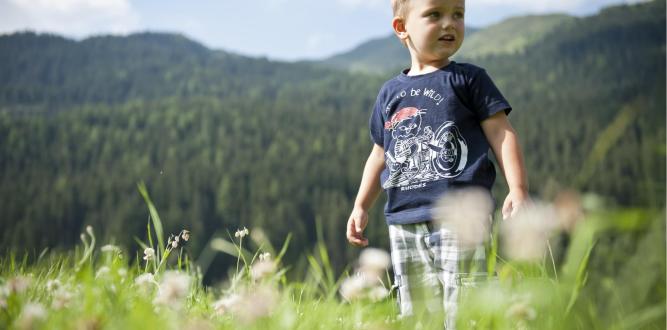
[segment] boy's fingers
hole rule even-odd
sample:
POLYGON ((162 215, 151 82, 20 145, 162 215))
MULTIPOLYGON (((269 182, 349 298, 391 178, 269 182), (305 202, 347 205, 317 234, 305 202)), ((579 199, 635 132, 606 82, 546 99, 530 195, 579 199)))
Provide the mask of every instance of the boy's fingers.
POLYGON ((503 220, 505 220, 509 218, 512 214, 512 204, 510 200, 506 200, 504 203, 502 210, 503 220))
POLYGON ((356 246, 364 246, 368 245, 368 240, 362 236, 361 231, 356 223, 358 222, 353 219, 355 218, 351 218, 348 220, 347 233, 347 238, 349 243, 356 246))

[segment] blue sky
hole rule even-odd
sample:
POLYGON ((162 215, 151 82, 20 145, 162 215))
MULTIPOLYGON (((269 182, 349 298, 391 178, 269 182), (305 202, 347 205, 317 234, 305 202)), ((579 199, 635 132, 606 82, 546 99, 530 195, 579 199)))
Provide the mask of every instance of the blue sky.
MULTIPOLYGON (((198 1, 153 0, 0 0, 0 34, 24 30, 55 33, 75 38, 83 38, 90 35, 105 34, 124 34, 141 31, 179 32, 210 47, 252 56, 262 56, 282 60, 315 59, 346 51, 367 40, 389 35, 391 15, 389 0, 205 0, 198 1)), ((561 12, 581 16, 593 14, 603 7, 615 4, 637 2, 633 0, 469 0, 466 4, 466 25, 482 27, 512 16, 561 12)))

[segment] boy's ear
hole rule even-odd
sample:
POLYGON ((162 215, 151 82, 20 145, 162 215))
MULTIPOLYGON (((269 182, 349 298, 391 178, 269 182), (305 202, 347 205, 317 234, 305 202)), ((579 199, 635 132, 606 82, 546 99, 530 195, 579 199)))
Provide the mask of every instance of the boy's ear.
POLYGON ((392 23, 392 27, 396 35, 401 41, 401 42, 405 43, 408 37, 408 33, 405 27, 405 20, 402 18, 397 16, 393 18, 392 23))

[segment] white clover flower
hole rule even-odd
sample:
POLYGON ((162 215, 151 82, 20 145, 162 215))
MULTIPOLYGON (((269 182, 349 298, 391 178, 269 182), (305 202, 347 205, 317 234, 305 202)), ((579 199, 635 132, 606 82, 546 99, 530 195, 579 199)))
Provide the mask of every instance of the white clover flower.
POLYGON ((154 276, 152 273, 144 273, 144 274, 137 276, 134 281, 134 285, 140 289, 144 291, 148 291, 151 290, 155 285, 155 287, 159 287, 158 283, 155 281, 154 276))
POLYGON ((361 253, 359 259, 359 263, 360 271, 366 275, 370 277, 377 277, 382 275, 391 264, 391 259, 389 253, 381 249, 375 248, 365 248, 361 253))
POLYGON ((146 248, 144 251, 144 255, 143 259, 147 261, 152 260, 154 259, 155 255, 155 250, 152 248, 146 248))
POLYGON ((466 188, 446 193, 436 204, 434 215, 435 225, 439 225, 454 232, 461 247, 466 248, 473 248, 481 244, 488 238, 491 224, 491 214, 493 210, 493 201, 488 191, 481 188, 466 188))
POLYGON ((251 277, 255 280, 260 280, 268 277, 274 274, 276 270, 276 265, 273 261, 269 260, 264 260, 256 263, 252 265, 251 272, 251 277))
POLYGON ((8 280, 6 284, 6 289, 8 292, 8 294, 19 294, 23 293, 30 287, 32 280, 31 278, 23 276, 17 276, 8 280))
POLYGON ((559 193, 554 200, 554 204, 560 223, 561 228, 567 232, 572 232, 578 223, 582 221, 584 217, 584 210, 581 197, 576 191, 565 190, 559 193))
POLYGON ((54 291, 58 289, 62 286, 59 280, 57 279, 51 279, 53 280, 48 280, 46 283, 46 287, 48 291, 54 291))
POLYGON ((365 290, 367 286, 367 281, 361 276, 352 276, 345 279, 341 285, 339 292, 344 299, 350 302, 362 299, 364 296, 365 290))
POLYGON ((537 314, 534 308, 530 306, 527 302, 523 301, 519 301, 510 306, 506 312, 506 317, 511 319, 520 320, 531 321, 535 319, 537 314))
POLYGON ((32 329, 37 327, 36 323, 45 319, 47 315, 47 311, 42 304, 31 302, 24 305, 20 315, 16 322, 17 322, 18 328, 23 329, 32 329))
POLYGON ((121 251, 120 247, 114 245, 108 244, 103 246, 99 249, 103 252, 110 253, 108 252, 113 252, 120 253, 121 251))
POLYGON ((96 279, 102 277, 107 277, 110 273, 111 269, 107 266, 102 266, 104 267, 100 267, 95 276, 96 279))
POLYGON ((249 234, 249 230, 245 227, 242 228, 244 229, 238 229, 235 234, 235 237, 238 238, 242 238, 248 235, 249 234))
POLYGON ((259 255, 259 259, 260 261, 271 260, 271 254, 269 252, 265 252, 260 254, 259 255))
POLYGON ((238 305, 241 300, 241 296, 237 294, 232 294, 218 300, 213 304, 213 308, 217 315, 222 315, 227 314, 234 310, 238 305))
POLYGON ((533 203, 524 207, 517 212, 516 216, 507 220, 502 222, 501 232, 503 236, 503 245, 504 249, 510 258, 517 260, 523 260, 530 261, 542 258, 546 250, 547 241, 559 224, 558 216, 554 208, 550 205, 542 203, 533 203))
POLYGON ((267 286, 261 286, 251 291, 247 292, 241 296, 241 299, 236 306, 232 308, 232 312, 239 317, 240 320, 246 324, 251 323, 257 319, 271 315, 278 303, 279 295, 275 288, 267 286))
POLYGON ((55 292, 53 296, 52 305, 51 303, 52 307, 53 308, 57 310, 62 309, 68 306, 72 300, 73 296, 71 292, 65 288, 63 287, 62 287, 55 291, 55 292))
POLYGON ((383 286, 378 285, 373 287, 368 291, 367 295, 370 300, 374 302, 376 302, 380 301, 384 299, 389 295, 389 291, 383 286))
POLYGON ((176 271, 167 271, 164 275, 159 285, 159 291, 154 301, 155 304, 167 305, 178 309, 182 306, 183 301, 189 292, 190 283, 191 281, 190 276, 184 273, 176 271))

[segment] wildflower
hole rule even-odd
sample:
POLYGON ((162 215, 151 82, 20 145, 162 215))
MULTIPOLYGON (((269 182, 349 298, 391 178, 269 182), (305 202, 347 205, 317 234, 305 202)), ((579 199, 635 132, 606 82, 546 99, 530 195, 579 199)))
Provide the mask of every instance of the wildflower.
POLYGON ((384 273, 391 263, 390 256, 387 252, 381 249, 373 248, 365 248, 362 252, 359 258, 359 263, 361 272, 367 275, 372 277, 376 277, 380 276, 384 273))
POLYGON ((36 323, 45 319, 47 315, 46 309, 40 304, 31 302, 24 305, 20 315, 17 321, 16 320, 19 329, 32 329, 37 327, 36 323))
POLYGON ((237 238, 242 238, 249 234, 249 230, 245 227, 242 228, 244 229, 240 229, 236 231, 235 236, 237 238))
POLYGON ((251 277, 255 280, 260 280, 265 278, 275 273, 276 269, 276 265, 273 261, 269 260, 263 260, 252 265, 251 271, 251 277))
POLYGON ((147 261, 152 260, 154 259, 155 255, 155 250, 152 248, 146 248, 144 251, 144 255, 143 259, 147 261))
POLYGON ((182 241, 186 242, 189 241, 190 235, 190 231, 183 229, 179 235, 182 240, 182 241))
POLYGON ((388 296, 389 292, 385 287, 381 286, 375 286, 369 290, 367 294, 369 299, 374 302, 377 302, 382 300, 388 296))
POLYGON ((528 321, 536 319, 536 313, 535 309, 522 302, 519 302, 514 304, 507 310, 506 315, 509 319, 510 318, 521 320, 528 320, 528 321))
POLYGON ((240 295, 235 294, 231 294, 214 302, 213 307, 214 311, 219 315, 223 315, 228 313, 233 310, 234 307, 237 306, 241 299, 240 295))
POLYGON ((86 232, 91 236, 94 236, 93 230, 92 226, 88 225, 86 228, 86 232))
POLYGON ((259 318, 265 317, 270 315, 277 305, 279 296, 277 292, 274 288, 266 286, 262 286, 252 291, 247 292, 243 295, 237 305, 232 310, 240 319, 243 322, 247 324, 251 323, 259 318))
POLYGON ((478 188, 468 188, 458 190, 445 194, 437 203, 434 218, 438 225, 442 226, 454 232, 460 245, 465 248, 473 248, 481 244, 487 239, 490 228, 490 216, 493 209, 493 202, 488 191, 478 188))
POLYGON ((154 279, 154 275, 151 273, 144 273, 144 274, 137 276, 134 281, 134 285, 142 290, 146 291, 150 290, 153 286, 154 285, 159 286, 157 282, 154 279))
POLYGON ((123 279, 126 277, 127 273, 127 269, 125 268, 120 268, 117 270, 117 274, 123 279))
POLYGON ((560 223, 561 228, 567 232, 572 232, 577 224, 582 220, 584 215, 582 202, 580 195, 576 192, 567 190, 559 193, 554 200, 554 204, 560 223))
POLYGON ((557 227, 559 222, 557 214, 552 206, 542 203, 534 203, 519 210, 515 217, 503 222, 502 226, 503 242, 503 246, 508 255, 512 258, 518 260, 534 260, 543 257, 546 250, 546 244, 553 230, 557 227))
POLYGON ((107 266, 102 266, 97 272, 95 277, 96 279, 102 277, 107 277, 110 273, 110 268, 107 266))
POLYGON ((27 277, 21 276, 17 276, 8 280, 6 284, 6 289, 8 292, 8 294, 20 294, 24 292, 28 289, 31 284, 31 279, 27 277))
POLYGON ((266 252, 259 254, 259 260, 262 261, 270 260, 271 258, 271 254, 269 252, 266 252))
POLYGON ((48 280, 46 284, 46 287, 48 291, 54 291, 60 288, 61 286, 61 284, 59 280, 58 279, 54 279, 52 280, 48 280))
POLYGON ((170 271, 165 273, 159 286, 159 292, 153 303, 171 306, 177 309, 179 309, 184 299, 189 292, 190 278, 187 274, 176 271, 170 271))
POLYGON ((120 253, 121 251, 120 247, 114 245, 108 244, 103 246, 99 249, 103 252, 111 252, 120 253))
POLYGON ((72 299, 72 294, 70 291, 63 287, 61 287, 54 293, 52 303, 52 308, 57 309, 55 310, 61 309, 67 307, 70 303, 72 299))
POLYGON ((179 238, 177 235, 171 242, 171 245, 173 249, 178 248, 178 244, 179 238))
POLYGON ((366 280, 361 276, 352 276, 344 280, 339 290, 342 297, 349 302, 362 299, 364 297, 364 293, 366 286, 366 280))

